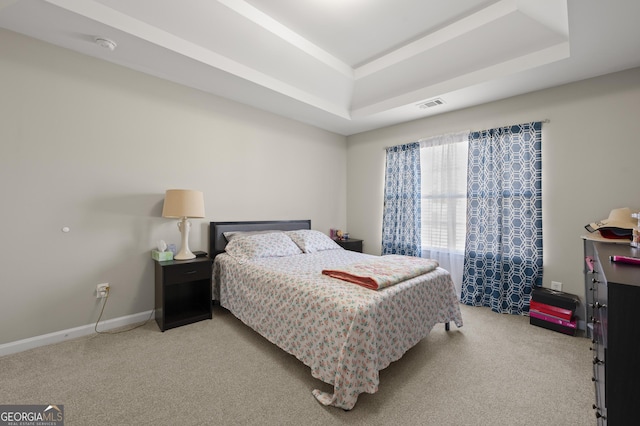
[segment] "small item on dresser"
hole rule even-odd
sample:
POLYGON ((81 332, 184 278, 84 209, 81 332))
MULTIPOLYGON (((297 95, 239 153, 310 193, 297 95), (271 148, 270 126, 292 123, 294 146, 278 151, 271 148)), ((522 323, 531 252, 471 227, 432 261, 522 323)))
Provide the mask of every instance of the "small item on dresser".
POLYGON ((153 259, 157 261, 164 261, 173 260, 173 253, 170 251, 166 251, 152 250, 152 259, 153 259))
POLYGON ((157 250, 152 250, 152 259, 159 261, 173 260, 173 254, 175 254, 170 251, 166 251, 168 246, 164 240, 159 240, 157 243, 157 250))
POLYGON ((609 257, 610 261, 617 263, 623 263, 636 265, 640 265, 640 258, 631 257, 627 256, 620 256, 614 255, 609 257))
POLYGON ((608 218, 586 225, 585 229, 591 233, 599 231, 601 236, 606 239, 617 240, 632 240, 633 236, 633 230, 637 228, 638 223, 633 220, 631 210, 625 207, 611 210, 608 218))
POLYGON ((157 243, 157 248, 159 252, 165 252, 167 249, 167 245, 165 241, 163 240, 159 240, 157 243))
POLYGON ((638 221, 638 225, 637 227, 633 229, 632 236, 631 246, 636 248, 640 248, 640 212, 636 213, 634 213, 630 216, 638 221))
POLYGON ((349 233, 344 232, 342 237, 344 240, 348 240, 349 238, 349 233))
POLYGON ((193 254, 197 257, 195 258, 205 257, 209 254, 208 253, 203 251, 193 251, 193 254))

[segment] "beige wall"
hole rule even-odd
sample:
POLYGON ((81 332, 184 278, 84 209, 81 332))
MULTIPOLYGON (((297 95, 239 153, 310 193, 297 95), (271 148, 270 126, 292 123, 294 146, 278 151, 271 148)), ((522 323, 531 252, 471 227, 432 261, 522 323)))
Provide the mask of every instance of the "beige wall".
POLYGON ((209 220, 239 220, 311 219, 313 228, 327 232, 330 227, 346 227, 346 137, 321 130, 12 33, 0 29, 0 172, 2 240, 0 251, 0 344, 91 324, 97 320, 101 304, 95 299, 95 285, 109 281, 112 290, 103 319, 117 318, 153 309, 153 267, 149 252, 160 238, 180 245, 180 236, 174 220, 160 218, 164 191, 170 188, 190 188, 204 191, 207 219, 193 221, 190 239, 192 250, 207 250, 209 220), (60 231, 65 225, 71 230, 68 234, 60 231))
POLYGON ((437 116, 348 137, 348 192, 347 220, 351 236, 365 239, 364 247, 366 252, 380 255, 385 152, 384 147, 410 142, 425 137, 465 130, 479 130, 505 125, 547 119, 551 121, 543 126, 543 196, 544 286, 549 287, 552 280, 563 282, 563 290, 584 297, 582 247, 581 236, 587 223, 607 217, 611 209, 626 206, 640 212, 639 158, 640 154, 640 68, 629 70, 437 116))
POLYGON ((194 250, 206 250, 208 220, 311 219, 313 227, 326 232, 331 226, 348 230, 352 236, 365 239, 365 252, 380 254, 384 147, 444 133, 469 129, 479 129, 548 118, 551 122, 543 126, 543 203, 545 287, 553 280, 563 282, 565 290, 583 296, 581 236, 585 223, 607 216, 612 207, 627 206, 640 211, 640 194, 636 177, 640 146, 640 68, 358 135, 347 138, 8 32, 0 29, 0 191, 3 200, 0 216, 3 226, 0 256, 0 344, 95 323, 101 306, 95 298, 95 284, 109 281, 113 289, 103 318, 110 319, 151 310, 153 306, 153 271, 149 251, 159 239, 180 243, 174 221, 160 218, 164 190, 172 187, 204 190, 207 218, 193 223, 190 246, 194 250), (72 232, 60 232, 67 225, 72 232))

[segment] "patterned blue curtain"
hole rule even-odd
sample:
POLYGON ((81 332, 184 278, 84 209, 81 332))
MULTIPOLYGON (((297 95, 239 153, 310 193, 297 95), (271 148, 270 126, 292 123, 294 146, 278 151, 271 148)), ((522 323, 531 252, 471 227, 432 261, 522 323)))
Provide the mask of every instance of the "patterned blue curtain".
POLYGON ((536 122, 472 133, 469 137, 467 227, 461 302, 474 306, 486 306, 499 313, 521 314, 529 310, 532 287, 542 285, 542 217, 541 194, 541 122, 536 122))
POLYGON ((408 144, 387 148, 386 153, 385 183, 384 198, 382 254, 398 254, 421 257, 421 244, 420 240, 421 228, 421 184, 420 161, 420 142, 408 144))

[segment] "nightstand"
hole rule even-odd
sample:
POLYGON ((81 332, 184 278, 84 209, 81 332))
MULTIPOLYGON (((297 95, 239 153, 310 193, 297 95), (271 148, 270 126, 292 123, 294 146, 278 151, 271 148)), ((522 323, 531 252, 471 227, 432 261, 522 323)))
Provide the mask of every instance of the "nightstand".
POLYGON ((155 317, 161 331, 206 319, 212 319, 212 260, 208 257, 202 257, 189 260, 155 261, 155 317))
POLYGON ((359 239, 350 238, 348 239, 334 239, 338 245, 339 245, 345 249, 358 252, 362 252, 363 250, 363 240, 359 239))

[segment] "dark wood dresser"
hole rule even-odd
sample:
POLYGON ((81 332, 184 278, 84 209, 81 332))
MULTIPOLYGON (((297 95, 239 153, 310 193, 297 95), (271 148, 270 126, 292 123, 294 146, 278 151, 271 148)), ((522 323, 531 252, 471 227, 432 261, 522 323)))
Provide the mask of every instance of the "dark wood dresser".
POLYGON ((598 425, 627 425, 636 424, 640 418, 640 316, 638 310, 640 306, 640 266, 612 262, 609 257, 614 255, 640 257, 640 251, 627 245, 597 242, 585 240, 585 253, 592 253, 586 260, 586 271, 588 314, 587 322, 591 330, 593 358, 593 381, 595 385, 595 404, 593 405, 598 425))

